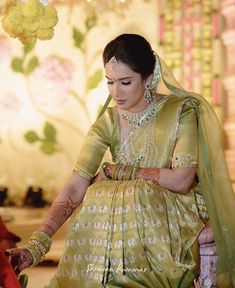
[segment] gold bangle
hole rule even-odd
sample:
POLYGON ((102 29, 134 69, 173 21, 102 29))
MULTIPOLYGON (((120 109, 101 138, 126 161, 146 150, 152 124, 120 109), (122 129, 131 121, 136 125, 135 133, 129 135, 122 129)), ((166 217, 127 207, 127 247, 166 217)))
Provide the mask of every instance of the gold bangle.
POLYGON ((104 177, 107 179, 112 179, 112 176, 108 175, 106 169, 110 164, 108 162, 104 162, 102 165, 102 169, 104 177))
POLYGON ((126 166, 126 171, 124 180, 131 180, 132 170, 133 170, 133 166, 129 165, 126 166))
POLYGON ((116 164, 113 171, 112 175, 112 179, 114 180, 118 180, 118 175, 120 168, 120 164, 116 164))
POLYGON ((132 170, 131 176, 131 180, 135 180, 137 178, 136 175, 137 177, 137 172, 139 168, 139 165, 135 165, 132 170))

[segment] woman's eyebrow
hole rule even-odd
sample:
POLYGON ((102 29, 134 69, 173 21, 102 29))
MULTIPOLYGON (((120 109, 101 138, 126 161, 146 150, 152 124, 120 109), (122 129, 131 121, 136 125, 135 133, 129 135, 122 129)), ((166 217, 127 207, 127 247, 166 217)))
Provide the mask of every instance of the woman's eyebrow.
MULTIPOLYGON (((128 77, 124 77, 117 79, 118 81, 123 80, 129 79, 133 78, 130 76, 126 76, 128 77)), ((104 76, 109 80, 113 80, 107 76, 104 76)))

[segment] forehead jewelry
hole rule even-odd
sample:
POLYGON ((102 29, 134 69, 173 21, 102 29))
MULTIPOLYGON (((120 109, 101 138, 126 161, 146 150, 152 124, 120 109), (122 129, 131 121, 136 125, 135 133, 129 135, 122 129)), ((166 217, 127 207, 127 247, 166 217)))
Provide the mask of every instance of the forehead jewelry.
POLYGON ((117 60, 115 56, 111 57, 111 58, 108 62, 111 64, 117 64, 118 61, 117 60))

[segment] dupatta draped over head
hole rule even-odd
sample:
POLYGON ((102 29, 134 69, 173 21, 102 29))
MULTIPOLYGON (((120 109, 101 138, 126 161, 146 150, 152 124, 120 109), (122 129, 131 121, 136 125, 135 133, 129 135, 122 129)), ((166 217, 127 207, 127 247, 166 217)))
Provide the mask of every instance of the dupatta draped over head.
MULTIPOLYGON (((201 96, 195 93, 189 92, 183 89, 175 79, 170 69, 160 57, 156 54, 156 60, 160 68, 161 79, 158 84, 158 92, 165 94, 173 94, 178 97, 187 98, 193 98, 197 100, 198 105, 196 111, 197 116, 199 141, 198 143, 199 153, 197 174, 199 179, 202 194, 205 200, 209 216, 209 221, 212 227, 214 234, 218 256, 217 273, 218 287, 235 287, 235 195, 231 183, 223 151, 221 140, 221 128, 217 117, 211 105, 201 96)), ((112 98, 109 96, 99 116, 101 116, 109 104, 112 98)), ((154 72, 159 74, 159 69, 155 69, 154 72)), ((151 88, 156 91, 156 86, 151 88)))

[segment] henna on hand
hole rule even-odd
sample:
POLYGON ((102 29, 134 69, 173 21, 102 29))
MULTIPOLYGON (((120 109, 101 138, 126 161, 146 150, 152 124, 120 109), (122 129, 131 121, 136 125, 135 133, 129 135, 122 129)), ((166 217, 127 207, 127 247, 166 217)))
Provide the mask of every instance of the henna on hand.
POLYGON ((24 269, 30 266, 31 266, 33 260, 32 257, 31 253, 26 249, 22 248, 12 248, 14 249, 9 249, 4 252, 5 256, 7 256, 11 265, 13 268, 13 269, 17 276, 23 269, 24 269))
POLYGON ((57 201, 53 203, 48 212, 48 214, 46 218, 40 227, 39 230, 46 232, 51 238, 54 234, 60 227, 71 215, 78 205, 78 203, 74 202, 73 202, 70 197, 67 201, 57 201))
MULTIPOLYGON (((160 184, 158 183, 160 176, 160 168, 139 168, 137 167, 134 174, 135 175, 134 178, 137 179, 145 179, 145 180, 154 182, 156 184, 160 184)), ((118 180, 123 180, 122 178, 125 178, 127 173, 129 175, 131 171, 131 174, 130 176, 132 176, 134 168, 131 166, 123 166, 119 165, 119 168, 121 167, 122 169, 123 170, 122 172, 120 168, 119 170, 123 173, 121 173, 121 179, 119 179, 119 174, 115 176, 115 172, 114 172, 118 165, 112 164, 110 164, 106 162, 104 168, 103 166, 103 170, 106 176, 111 179, 117 180, 116 178, 118 178, 118 180), (126 170, 130 170, 130 171, 126 171, 126 170)), ((125 180, 129 180, 128 176, 127 179, 123 179, 125 180)))
POLYGON ((143 179, 154 182, 154 183, 158 184, 158 183, 160 176, 160 168, 139 168, 137 171, 137 173, 136 178, 139 179, 143 179))

